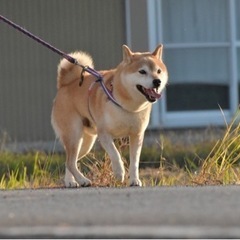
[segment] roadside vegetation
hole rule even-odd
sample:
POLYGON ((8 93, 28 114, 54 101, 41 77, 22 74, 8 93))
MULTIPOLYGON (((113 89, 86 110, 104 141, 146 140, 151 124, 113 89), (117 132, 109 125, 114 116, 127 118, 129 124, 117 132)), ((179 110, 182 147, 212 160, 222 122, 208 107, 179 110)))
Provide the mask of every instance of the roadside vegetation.
MULTIPOLYGON (((159 142, 151 146, 144 147, 141 155, 140 172, 140 177, 144 186, 178 186, 189 185, 193 186, 202 185, 215 185, 240 184, 240 126, 239 119, 235 118, 232 123, 226 126, 226 130, 219 139, 199 142, 186 145, 184 142, 174 143, 164 135, 159 135, 159 142)), ((42 152, 16 153, 1 150, 0 153, 0 189, 40 188, 64 187, 63 181, 65 154, 51 154, 42 152)), ((93 181, 93 186, 118 187, 127 186, 128 180, 122 184, 117 183, 114 179, 109 158, 103 151, 97 149, 89 154, 81 163, 80 167, 87 177, 93 181)), ((127 169, 129 165, 128 158, 128 140, 124 139, 116 142, 123 156, 127 169)))

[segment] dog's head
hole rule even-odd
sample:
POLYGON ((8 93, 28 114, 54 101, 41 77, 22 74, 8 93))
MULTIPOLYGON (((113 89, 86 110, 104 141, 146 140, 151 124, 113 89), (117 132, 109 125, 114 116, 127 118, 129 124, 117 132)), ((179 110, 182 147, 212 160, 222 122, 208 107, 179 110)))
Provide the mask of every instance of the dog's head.
POLYGON ((159 45, 151 54, 150 52, 140 53, 138 52, 134 53, 125 45, 123 45, 123 60, 121 64, 122 68, 121 75, 123 83, 128 90, 129 94, 133 94, 135 98, 141 99, 142 102, 146 102, 153 103, 160 98, 162 91, 165 87, 168 80, 168 76, 167 69, 165 65, 162 60, 162 56, 163 46, 159 45))

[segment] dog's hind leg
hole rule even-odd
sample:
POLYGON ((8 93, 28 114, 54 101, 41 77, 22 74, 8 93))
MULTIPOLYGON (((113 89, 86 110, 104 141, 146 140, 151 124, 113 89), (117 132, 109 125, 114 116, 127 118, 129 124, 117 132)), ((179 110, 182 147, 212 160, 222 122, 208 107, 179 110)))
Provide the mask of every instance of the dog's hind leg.
POLYGON ((105 133, 100 133, 99 135, 99 139, 103 148, 105 149, 111 159, 113 172, 116 179, 117 180, 121 182, 125 181, 124 180, 125 171, 123 162, 121 158, 121 156, 117 149, 111 136, 105 133))
POLYGON ((79 170, 77 164, 79 153, 83 143, 83 139, 81 138, 78 142, 69 146, 65 146, 66 148, 67 159, 66 160, 66 170, 65 177, 64 182, 65 180, 65 186, 68 187, 88 186, 92 185, 91 184, 91 181, 85 177, 84 176, 79 170))
POLYGON ((83 134, 83 137, 79 140, 78 149, 74 150, 75 151, 70 151, 70 155, 67 155, 66 170, 65 175, 65 179, 64 179, 66 188, 67 187, 78 187, 79 185, 83 187, 86 187, 91 185, 91 181, 85 177, 84 176, 78 169, 77 165, 77 161, 82 158, 87 154, 89 153, 96 139, 96 136, 94 135, 83 134))
MULTIPOLYGON (((91 135, 84 133, 82 141, 80 147, 79 153, 77 158, 76 163, 82 158, 89 153, 92 148, 92 147, 95 142, 97 136, 95 135, 91 135)), ((88 181, 90 181, 84 177, 84 179, 82 179, 87 181, 87 182, 83 181, 83 183, 81 178, 78 183, 76 183, 75 178, 71 172, 68 169, 67 165, 66 164, 65 181, 65 185, 68 186, 74 185, 74 181, 76 187, 80 185, 81 186, 89 186, 88 181)), ((83 177, 82 173, 80 171, 81 176, 83 177)), ((91 181, 90 183, 91 186, 91 181)))
POLYGON ((95 141, 96 137, 95 135, 88 135, 84 133, 83 132, 83 128, 82 124, 78 122, 77 126, 73 124, 71 125, 72 129, 68 129, 68 135, 64 137, 63 135, 62 138, 61 138, 65 147, 66 153, 66 169, 64 181, 65 181, 65 186, 68 187, 89 186, 91 185, 91 181, 85 177, 84 176, 79 170, 77 164, 78 159, 81 158, 87 154, 91 149, 95 141))

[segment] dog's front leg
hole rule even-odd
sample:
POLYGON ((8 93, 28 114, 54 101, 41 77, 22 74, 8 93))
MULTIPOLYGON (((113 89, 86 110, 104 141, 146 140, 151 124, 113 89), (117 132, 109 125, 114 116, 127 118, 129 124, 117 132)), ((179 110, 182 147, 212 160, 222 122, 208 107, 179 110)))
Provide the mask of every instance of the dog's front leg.
POLYGON ((132 135, 130 137, 130 186, 142 186, 142 182, 141 181, 139 178, 139 164, 141 151, 144 137, 144 133, 140 134, 132 135))
POLYGON ((124 181, 125 171, 123 162, 121 158, 121 156, 116 147, 114 143, 113 139, 109 134, 105 133, 101 133, 100 135, 99 133, 99 139, 103 148, 105 149, 111 159, 113 172, 116 179, 117 180, 121 182, 123 182, 124 181))

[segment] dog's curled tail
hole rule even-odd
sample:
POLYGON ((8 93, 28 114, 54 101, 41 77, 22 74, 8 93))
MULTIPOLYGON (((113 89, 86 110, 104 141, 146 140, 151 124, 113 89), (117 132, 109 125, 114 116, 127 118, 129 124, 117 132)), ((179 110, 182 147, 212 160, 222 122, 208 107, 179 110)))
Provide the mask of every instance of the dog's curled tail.
MULTIPOLYGON (((70 84, 72 82, 77 79, 80 79, 81 71, 82 73, 82 69, 81 67, 71 63, 67 60, 66 59, 62 59, 59 64, 58 66, 57 75, 57 87, 58 89, 62 87, 63 86, 70 84)), ((88 66, 92 68, 94 68, 93 61, 90 55, 84 52, 75 52, 68 55, 76 59, 79 63, 80 64, 84 66, 88 66)))

